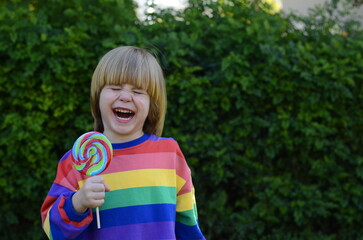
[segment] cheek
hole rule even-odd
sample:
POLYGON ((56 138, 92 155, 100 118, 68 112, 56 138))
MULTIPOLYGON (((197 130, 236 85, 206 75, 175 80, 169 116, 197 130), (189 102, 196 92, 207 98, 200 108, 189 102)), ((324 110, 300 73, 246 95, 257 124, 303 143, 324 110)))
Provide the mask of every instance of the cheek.
POLYGON ((117 101, 117 95, 114 93, 107 91, 102 91, 100 95, 100 99, 99 102, 100 106, 104 106, 102 107, 112 104, 116 99, 117 101))
POLYGON ((112 102, 109 94, 102 94, 101 92, 99 102, 99 107, 102 119, 106 114, 108 114, 107 112, 109 111, 110 107, 109 107, 111 102, 112 102))
POLYGON ((149 98, 147 102, 145 105, 146 105, 146 109, 147 115, 148 115, 151 109, 151 103, 149 98))
POLYGON ((146 117, 147 116, 148 116, 150 109, 150 99, 148 98, 142 98, 138 99, 139 106, 141 107, 146 117))
POLYGON ((104 98, 101 97, 99 101, 99 105, 100 113, 103 114, 105 109, 106 109, 105 106, 105 102, 104 98))

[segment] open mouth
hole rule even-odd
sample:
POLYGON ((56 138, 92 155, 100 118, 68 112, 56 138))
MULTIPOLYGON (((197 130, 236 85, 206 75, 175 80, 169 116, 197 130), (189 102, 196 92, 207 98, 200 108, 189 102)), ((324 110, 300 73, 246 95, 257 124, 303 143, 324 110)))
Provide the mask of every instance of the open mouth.
POLYGON ((115 110, 114 108, 114 112, 118 119, 119 118, 121 120, 128 120, 132 119, 135 114, 133 111, 125 109, 116 108, 115 110))

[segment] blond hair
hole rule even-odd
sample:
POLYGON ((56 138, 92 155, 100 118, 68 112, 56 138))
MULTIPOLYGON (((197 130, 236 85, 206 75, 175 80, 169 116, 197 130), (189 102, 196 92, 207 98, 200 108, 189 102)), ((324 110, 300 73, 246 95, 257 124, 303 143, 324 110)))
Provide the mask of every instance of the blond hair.
POLYGON ((115 85, 130 84, 136 87, 146 90, 150 97, 150 111, 144 124, 143 131, 146 133, 161 136, 163 130, 167 103, 165 82, 162 70, 158 62, 154 56, 147 51, 143 49, 131 46, 117 47, 105 54, 99 62, 93 74, 91 86, 91 105, 92 115, 94 119, 94 131, 104 132, 104 128, 99 105, 100 93, 105 85, 115 85))

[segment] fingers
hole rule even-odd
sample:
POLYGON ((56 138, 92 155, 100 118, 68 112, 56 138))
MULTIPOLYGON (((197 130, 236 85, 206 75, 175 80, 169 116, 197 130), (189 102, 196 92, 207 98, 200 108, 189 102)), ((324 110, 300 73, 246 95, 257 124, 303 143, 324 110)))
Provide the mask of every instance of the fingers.
POLYGON ((98 199, 100 200, 94 199, 92 200, 90 200, 88 204, 88 208, 94 208, 102 206, 104 203, 104 199, 98 199))
POLYGON ((84 184, 82 188, 75 194, 72 200, 74 207, 77 207, 77 211, 80 212, 84 210, 86 208, 95 208, 100 206, 104 204, 105 193, 106 191, 110 191, 110 189, 107 184, 104 183, 104 181, 103 177, 99 176, 95 176, 87 179, 84 184))
POLYGON ((104 178, 101 176, 95 176, 88 178, 86 181, 86 183, 95 183, 104 184, 104 178))
POLYGON ((101 200, 105 198, 105 191, 97 191, 93 190, 95 191, 86 191, 85 193, 85 197, 90 200, 101 200))
POLYGON ((83 188, 87 190, 87 192, 105 192, 105 185, 102 183, 87 183, 89 184, 84 184, 83 188))
POLYGON ((94 191, 99 191, 106 192, 110 191, 110 189, 108 185, 104 182, 104 178, 100 176, 96 176, 92 177, 86 180, 91 182, 96 185, 97 185, 97 188, 95 187, 94 191), (102 184, 102 188, 101 186, 102 184))

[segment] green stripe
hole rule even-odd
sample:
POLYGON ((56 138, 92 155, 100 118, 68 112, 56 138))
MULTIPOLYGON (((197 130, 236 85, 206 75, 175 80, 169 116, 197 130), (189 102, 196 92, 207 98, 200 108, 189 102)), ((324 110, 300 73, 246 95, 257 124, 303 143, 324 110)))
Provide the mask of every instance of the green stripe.
POLYGON ((106 192, 105 199, 105 204, 98 208, 101 210, 105 210, 115 208, 133 206, 141 205, 158 204, 176 204, 176 187, 155 186, 153 187, 142 187, 123 189, 118 190, 114 191, 106 192))
POLYGON ((197 211, 195 203, 193 209, 185 211, 179 212, 177 212, 177 214, 176 221, 185 225, 192 226, 197 225, 197 211))

